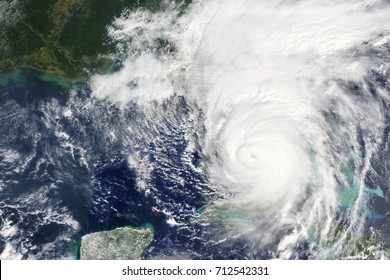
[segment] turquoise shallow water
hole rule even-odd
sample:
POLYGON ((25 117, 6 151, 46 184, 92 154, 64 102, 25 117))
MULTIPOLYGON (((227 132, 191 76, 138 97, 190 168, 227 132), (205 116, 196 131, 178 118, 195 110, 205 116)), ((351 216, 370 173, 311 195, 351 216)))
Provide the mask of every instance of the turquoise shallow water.
POLYGON ((49 84, 54 85, 65 90, 71 89, 74 85, 83 83, 80 81, 76 81, 69 79, 56 75, 49 74, 29 67, 18 67, 4 72, 0 72, 0 86, 4 87, 11 86, 18 86, 35 85, 39 85, 44 86, 45 84, 49 84))
MULTIPOLYGON (((282 2, 272 15, 262 13, 271 5, 265 2, 248 0, 252 7, 246 8, 238 1, 217 1, 217 7, 204 2, 205 7, 216 8, 215 17, 207 15, 208 8, 197 21, 199 9, 191 12, 187 26, 185 13, 179 21, 176 12, 158 14, 141 11, 129 12, 110 27, 113 35, 118 35, 123 56, 118 64, 115 75, 96 75, 88 82, 75 82, 30 68, 21 67, 0 74, 0 137, 0 209, 1 223, 10 227, 1 234, 0 245, 21 258, 59 258, 70 255, 76 259, 80 237, 86 234, 128 226, 138 227, 151 224, 156 239, 142 256, 150 259, 171 257, 236 259, 241 258, 345 258, 358 256, 365 249, 389 240, 389 141, 388 99, 379 95, 389 93, 388 77, 370 68, 365 81, 343 78, 339 65, 346 53, 330 55, 329 79, 307 67, 307 58, 320 68, 326 59, 316 57, 336 36, 332 34, 324 41, 321 32, 328 29, 316 24, 317 18, 298 2, 285 7, 282 2), (330 87, 334 98, 317 99, 315 94, 308 95, 313 104, 300 96, 306 89, 294 91, 294 83, 307 80, 317 97, 328 95, 330 87), (313 40, 323 42, 313 46, 314 52, 306 53, 290 38, 291 34, 308 41, 302 45, 312 46, 313 40), (199 47, 186 42, 187 35, 202 37, 199 47), (295 19, 278 12, 284 8, 299 16, 295 19), (261 73, 274 67, 275 72, 264 80, 261 73), (255 90, 247 95, 244 89, 252 83, 252 76, 255 90), (190 27, 204 24, 204 30, 193 31, 190 27), (256 84, 267 85, 271 79, 270 88, 258 89, 256 84), (231 12, 238 14, 234 20, 224 16, 231 12), (163 87, 165 97, 155 100, 163 87), (265 35, 269 32, 279 39, 275 41, 265 35), (290 27, 306 32, 290 33, 290 27), (273 86, 281 95, 274 99, 273 86), (226 33, 221 32, 221 26, 229 26, 226 33), (195 57, 186 54, 188 50, 195 51, 195 57), (268 201, 279 195, 277 203, 268 201), (134 51, 133 42, 141 42, 134 51), (193 102, 200 94, 202 102, 193 102), (302 109, 309 114, 295 114, 302 109)), ((363 60, 380 50, 369 42, 345 63, 363 60)), ((323 8, 318 6, 318 17, 333 17, 336 5, 329 5, 330 15, 323 8)), ((349 39, 349 28, 339 29, 339 25, 334 28, 349 39)), ((388 57, 388 46, 381 46, 381 57, 388 57)), ((369 60, 381 60, 374 54, 369 60)), ((366 253, 362 257, 376 258, 366 253)))
MULTIPOLYGON (((203 174, 199 173, 199 154, 190 155, 197 170, 190 169, 187 162, 185 133, 189 133, 179 120, 173 119, 175 128, 166 129, 163 124, 140 117, 136 118, 137 111, 131 107, 121 115, 113 105, 90 97, 88 84, 82 82, 70 83, 62 78, 45 74, 30 68, 21 68, 0 74, 0 129, 2 136, 0 142, 0 222, 19 229, 5 238, 0 237, 0 251, 5 248, 8 253, 1 258, 36 258, 40 259, 77 258, 81 237, 86 234, 114 229, 125 226, 153 228, 156 240, 146 253, 153 257, 174 247, 184 248, 196 246, 196 239, 192 240, 194 229, 177 231, 167 222, 169 214, 175 217, 177 223, 182 224, 190 218, 198 208, 206 204, 205 194, 209 190, 204 184, 203 174), (135 173, 127 164, 128 155, 141 152, 152 158, 155 169, 150 183, 159 187, 150 195, 135 186, 135 173), (134 130, 131 134, 125 129, 126 125, 133 125, 134 130), (151 143, 152 136, 159 138, 160 144, 151 143), (167 164, 175 170, 184 170, 178 174, 167 168, 167 164), (178 180, 185 183, 185 187, 178 188, 178 180), (166 154, 159 151, 162 146, 167 147, 166 154), (176 176, 167 177, 168 172, 176 176), (152 131, 147 128, 156 125, 152 131), (118 135, 114 140, 112 134, 118 135)), ((169 105, 169 109, 181 115, 190 114, 185 102, 179 99, 175 105, 169 105)))

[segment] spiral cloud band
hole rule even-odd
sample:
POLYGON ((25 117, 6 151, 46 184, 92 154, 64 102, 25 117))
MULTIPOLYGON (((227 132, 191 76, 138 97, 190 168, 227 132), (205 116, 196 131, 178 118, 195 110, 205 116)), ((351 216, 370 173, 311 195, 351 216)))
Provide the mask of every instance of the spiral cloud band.
POLYGON ((356 243, 364 226, 364 208, 368 198, 365 181, 368 170, 382 140, 385 123, 384 105, 388 100, 388 89, 379 83, 375 75, 387 80, 389 63, 390 4, 384 0, 338 1, 304 0, 300 1, 227 0, 211 0, 194 3, 187 13, 178 18, 175 7, 168 7, 166 11, 153 15, 145 11, 127 14, 117 19, 110 30, 113 39, 118 41, 118 47, 128 56, 121 71, 108 76, 96 76, 90 82, 95 96, 123 103, 133 101, 145 107, 152 100, 160 101, 174 94, 180 94, 201 111, 204 133, 200 142, 211 187, 221 194, 223 203, 229 203, 264 222, 249 237, 262 239, 262 243, 273 242, 272 238, 282 232, 286 233, 277 243, 277 257, 290 258, 299 239, 314 240, 309 247, 319 257, 334 257, 346 243, 356 243), (175 52, 167 54, 154 53, 153 43, 156 38, 162 38, 175 46, 175 52), (341 224, 344 230, 341 234, 337 229, 341 224), (137 87, 128 86, 132 81, 137 83, 137 87), (155 71, 148 71, 152 65, 155 71), (350 197, 345 194, 354 192, 350 197))

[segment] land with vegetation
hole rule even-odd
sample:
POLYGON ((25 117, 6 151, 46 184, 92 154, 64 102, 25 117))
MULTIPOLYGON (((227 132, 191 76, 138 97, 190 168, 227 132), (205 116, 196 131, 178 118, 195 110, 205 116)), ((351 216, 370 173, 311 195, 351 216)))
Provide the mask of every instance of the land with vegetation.
MULTIPOLYGON (((0 0, 0 72, 4 72, 17 67, 30 67, 48 73, 72 79, 85 79, 91 73, 106 73, 112 65, 109 54, 115 53, 115 46, 108 36, 107 28, 115 17, 119 17, 124 10, 142 8, 153 10, 161 9, 167 1, 155 0, 43 0, 38 1, 30 0, 0 0)), ((178 1, 183 5, 187 5, 189 1, 178 1)))

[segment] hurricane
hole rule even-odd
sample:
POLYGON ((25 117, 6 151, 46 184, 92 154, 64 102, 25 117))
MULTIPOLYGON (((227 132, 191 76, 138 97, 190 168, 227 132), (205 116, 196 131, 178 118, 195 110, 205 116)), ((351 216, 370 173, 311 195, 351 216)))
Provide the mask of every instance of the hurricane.
POLYGON ((109 217, 115 217, 115 222, 139 225, 150 222, 155 229, 154 241, 143 254, 143 258, 240 259, 385 259, 389 257, 388 244, 389 175, 388 144, 389 131, 390 3, 384 0, 341 0, 337 1, 301 0, 198 0, 186 5, 165 1, 161 10, 153 12, 145 9, 126 10, 107 27, 116 51, 111 57, 116 63, 116 70, 109 74, 94 74, 85 87, 73 89, 64 105, 48 104, 59 110, 47 112, 59 120, 55 134, 68 155, 91 176, 90 183, 85 183, 86 196, 91 202, 89 217, 97 220, 86 225, 81 220, 69 230, 73 233, 110 227, 109 217), (93 155, 92 146, 98 146, 99 156, 93 155), (78 131, 82 138, 73 137, 71 131, 78 131))

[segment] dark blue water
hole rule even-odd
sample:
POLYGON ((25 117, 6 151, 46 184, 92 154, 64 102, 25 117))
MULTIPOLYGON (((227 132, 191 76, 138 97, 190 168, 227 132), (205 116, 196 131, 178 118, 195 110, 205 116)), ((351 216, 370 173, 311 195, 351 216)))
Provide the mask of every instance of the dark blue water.
MULTIPOLYGON (((143 258, 242 259, 265 259, 275 257, 272 252, 288 229, 266 247, 246 238, 229 237, 224 224, 217 216, 208 220, 208 225, 193 220, 199 209, 218 197, 209 187, 207 172, 202 165, 205 160, 199 143, 204 130, 200 112, 188 104, 182 96, 175 96, 161 103, 152 103, 145 107, 130 102, 125 109, 104 100, 98 100, 92 97, 88 85, 79 83, 71 89, 62 87, 59 83, 43 81, 38 72, 28 69, 22 69, 0 86, 0 228, 13 228, 13 232, 0 236, 0 252, 10 244, 22 258, 54 259, 68 257, 83 235, 88 233, 112 229, 123 226, 138 226, 151 225, 154 230, 154 241, 143 254, 143 258), (221 236, 227 236, 227 242, 218 243, 221 236), (172 218, 176 219, 176 226, 167 222, 172 218), (190 141, 195 145, 195 149, 189 149, 190 141)), ((380 232, 382 240, 389 239, 390 223, 388 212, 390 192, 386 186, 390 178, 389 167, 389 128, 385 129, 381 151, 372 162, 374 172, 369 171, 366 181, 367 188, 382 191, 383 196, 373 195, 367 206, 367 233, 372 227, 380 232)), ((308 242, 302 241, 297 248, 296 258, 304 259, 310 258, 308 242)), ((364 138, 358 136, 364 154, 364 138)), ((377 84, 388 85, 378 78, 377 84)))
POLYGON ((151 224, 156 235, 153 247, 165 250, 159 244, 164 238, 180 244, 186 240, 187 233, 173 230, 167 223, 168 212, 175 216, 178 222, 188 222, 197 209, 205 205, 212 194, 205 182, 205 176, 194 169, 200 167, 200 151, 185 152, 188 142, 185 138, 189 131, 182 121, 193 113, 182 97, 176 97, 164 104, 156 104, 155 110, 168 110, 176 112, 169 117, 169 125, 156 123, 144 112, 132 103, 123 113, 115 105, 91 98, 87 85, 78 85, 73 93, 52 83, 41 81, 33 70, 22 69, 19 76, 24 82, 8 80, 7 85, 0 88, 0 128, 1 134, 0 147, 3 151, 10 150, 19 155, 12 163, 4 157, 0 158, 1 168, 0 178, 5 186, 0 193, 1 207, 1 222, 18 226, 18 232, 0 243, 11 242, 25 258, 62 258, 72 247, 73 242, 78 242, 82 235, 127 225, 136 226, 151 224), (147 184, 148 193, 137 185, 137 174, 127 163, 127 158, 132 152, 148 158, 153 170, 147 184), (79 224, 77 228, 72 227, 68 221, 60 219, 66 214, 79 224), (41 251, 45 244, 52 244, 54 249, 48 252, 41 251), (109 139, 108 131, 115 132, 116 140, 109 139), (126 132, 126 128, 130 123, 133 127, 133 134, 126 132), (65 116, 65 109, 73 110, 72 117, 65 116), (66 132, 68 139, 61 138, 58 132, 66 132), (193 167, 184 161, 189 158, 193 167))

